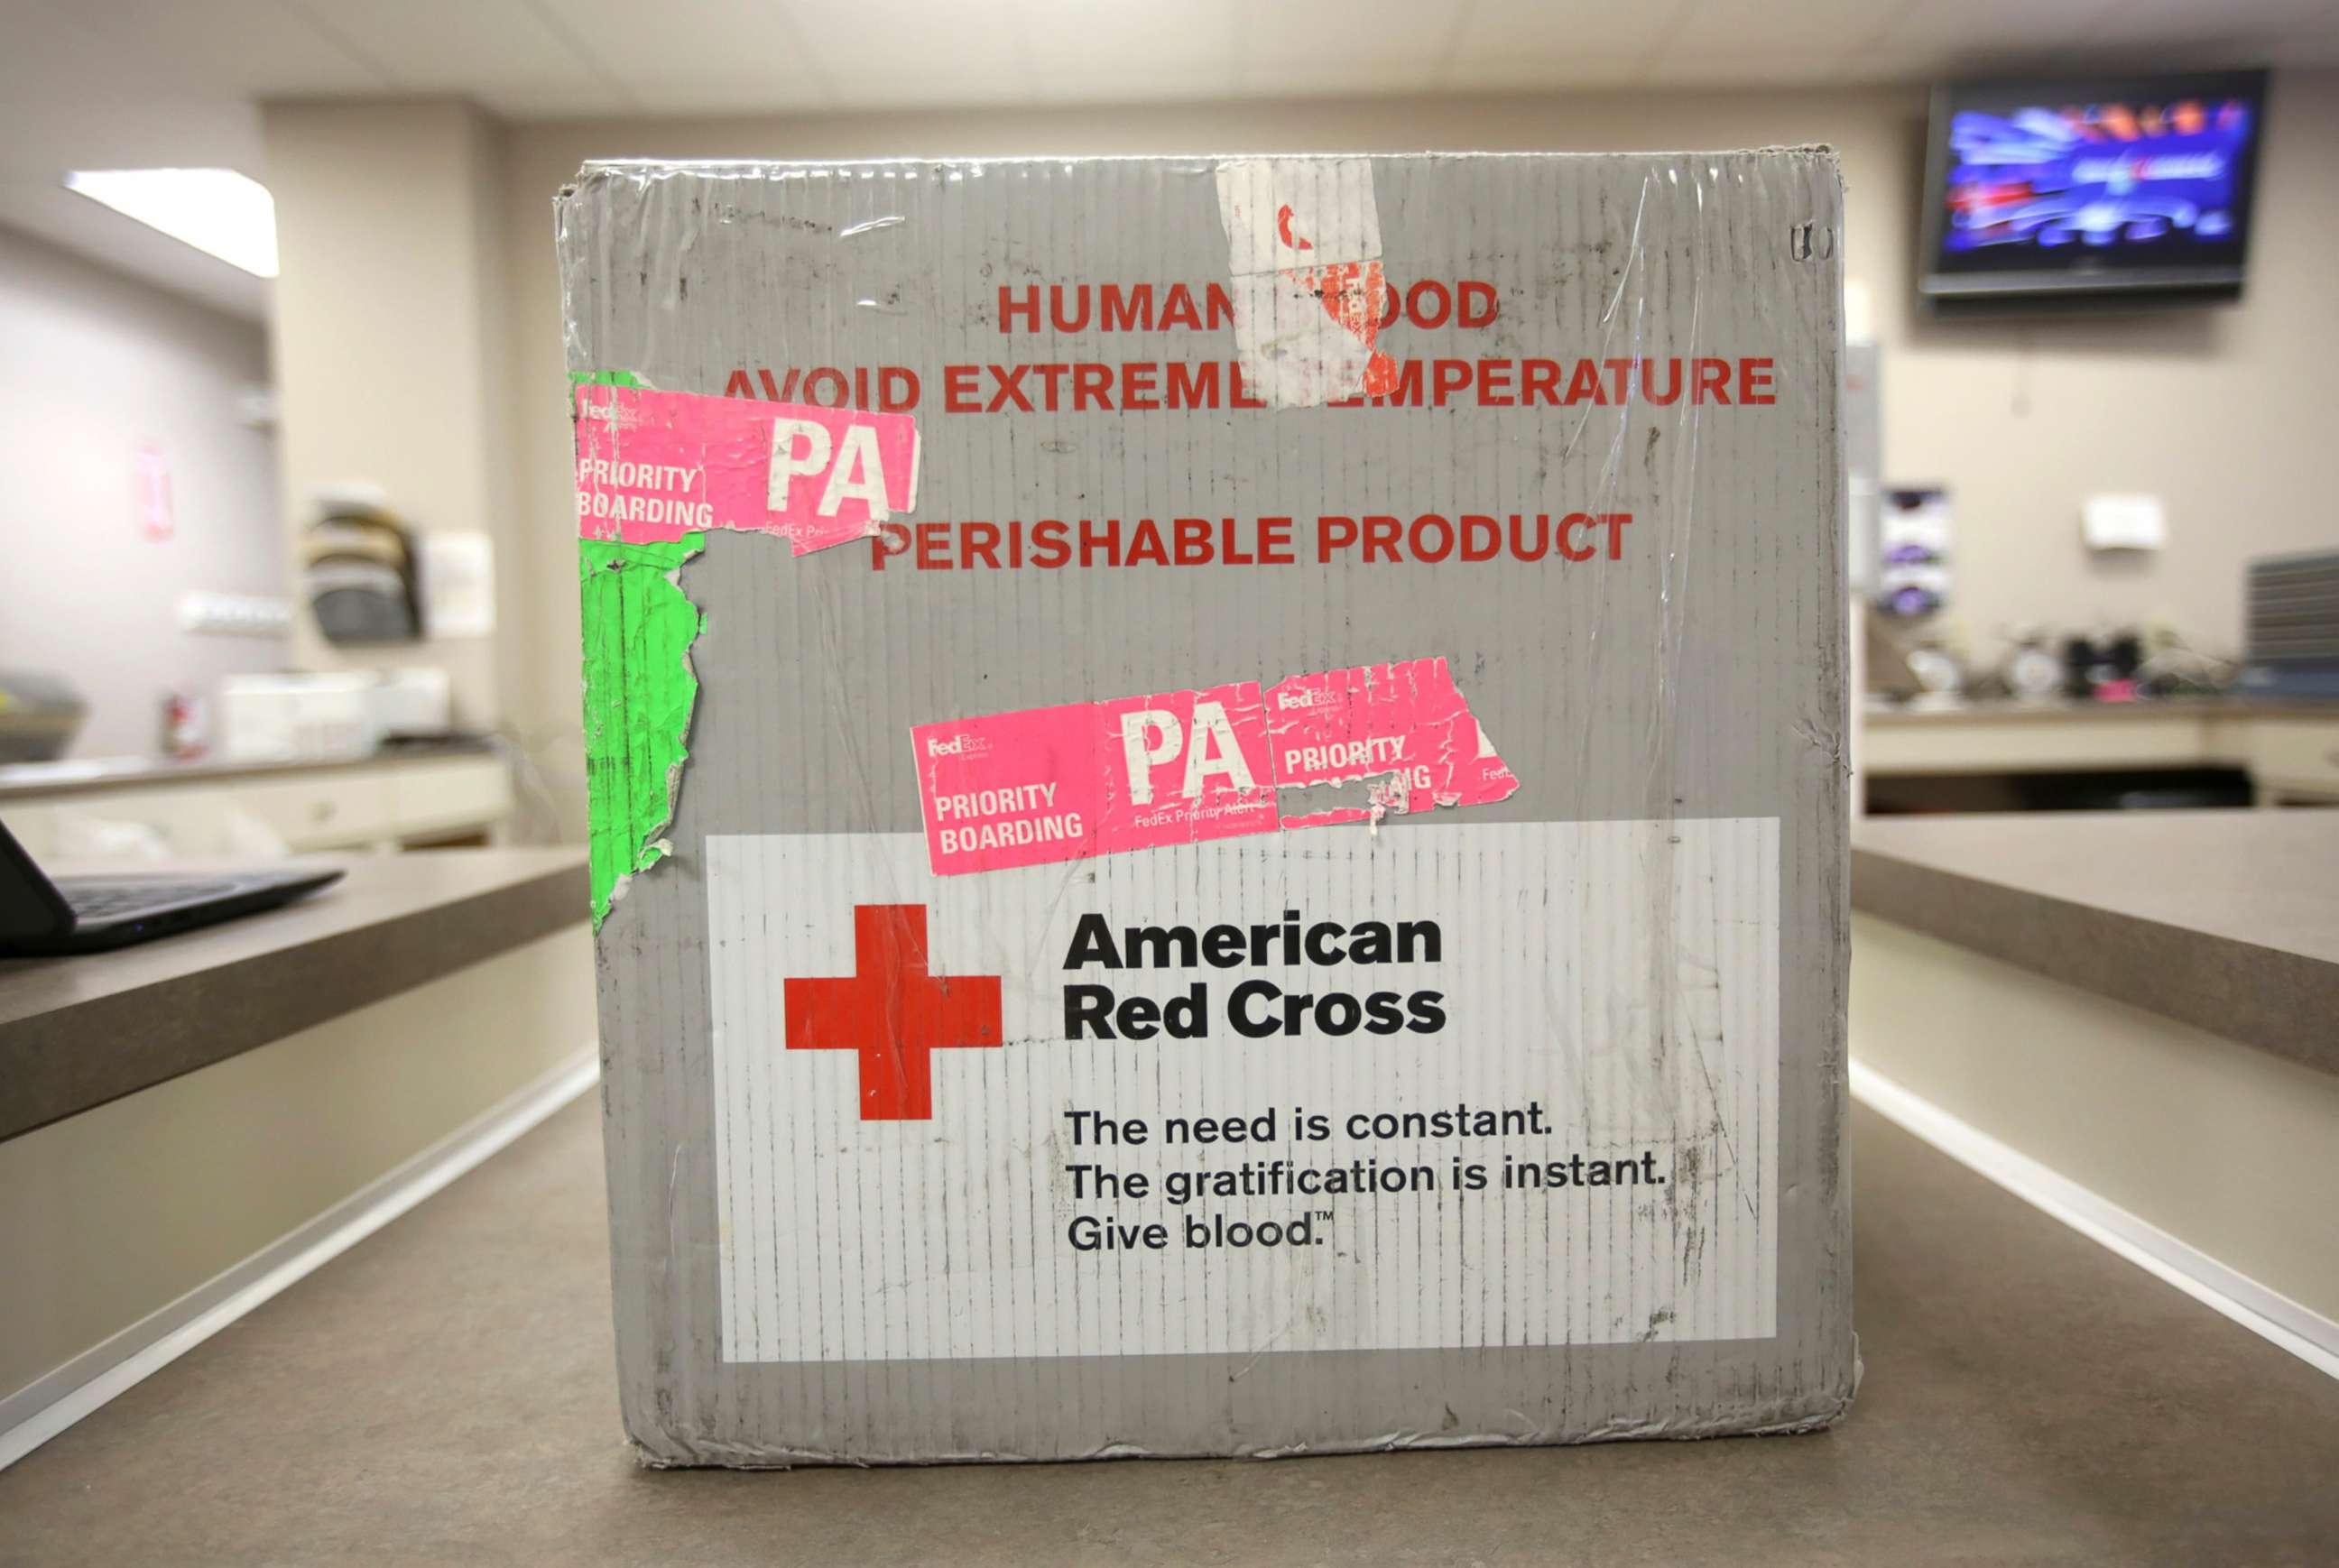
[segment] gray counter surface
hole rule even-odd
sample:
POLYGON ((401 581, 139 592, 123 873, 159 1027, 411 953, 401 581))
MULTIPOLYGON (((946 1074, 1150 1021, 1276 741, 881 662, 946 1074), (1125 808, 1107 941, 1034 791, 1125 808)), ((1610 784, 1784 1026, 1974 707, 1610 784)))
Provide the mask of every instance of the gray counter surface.
POLYGON ((1244 1461, 1154 1461, 750 1474, 638 1470, 619 1437, 598 1097, 575 1105, 460 1182, 0 1474, 0 1563, 245 1563, 995 1564, 1536 1564, 1853 1568, 2031 1563, 2062 1568, 2327 1564, 2339 1533, 2339 1384, 2058 1223, 1863 1109, 1854 1108, 1858 1323, 1866 1376, 1848 1419, 1833 1431, 1794 1436, 1244 1461))
POLYGON ((1872 818, 1853 828, 1851 899, 1857 910, 2070 984, 2328 1070, 2339 1071, 2339 811, 2065 813, 1872 818))
POLYGON ((70 795, 117 789, 206 783, 227 783, 263 777, 305 774, 471 756, 496 755, 493 745, 484 739, 458 738, 428 744, 394 745, 356 756, 243 762, 212 759, 181 762, 148 757, 128 756, 0 764, 0 800, 70 795))
POLYGON ((64 959, 0 960, 0 1139, 11 1137, 284 1037, 586 919, 587 880, 582 849, 513 849, 320 857, 347 869, 343 881, 291 906, 119 951, 64 959))

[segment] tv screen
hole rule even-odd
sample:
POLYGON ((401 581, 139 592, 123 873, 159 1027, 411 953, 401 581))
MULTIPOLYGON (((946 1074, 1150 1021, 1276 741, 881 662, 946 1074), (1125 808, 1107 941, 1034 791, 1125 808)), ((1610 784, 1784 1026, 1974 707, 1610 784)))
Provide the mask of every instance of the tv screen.
POLYGON ((2126 295, 2159 290, 2235 296, 2243 281, 2257 149, 2264 133, 2265 73, 2227 73, 1946 86, 1935 90, 1931 114, 1920 290, 1939 302, 2010 301, 2046 295, 2126 295))

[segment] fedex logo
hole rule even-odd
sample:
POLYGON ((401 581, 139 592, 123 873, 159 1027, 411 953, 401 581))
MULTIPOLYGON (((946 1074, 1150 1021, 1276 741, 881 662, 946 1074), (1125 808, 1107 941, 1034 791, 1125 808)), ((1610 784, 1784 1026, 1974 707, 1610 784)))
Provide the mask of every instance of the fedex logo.
POLYGON ((991 744, 979 735, 964 734, 950 738, 929 736, 926 741, 926 753, 929 757, 949 757, 980 755, 992 750, 991 744))
POLYGON ((581 418, 597 421, 623 429, 631 429, 640 424, 642 416, 630 403, 596 400, 589 389, 580 396, 578 411, 581 418))

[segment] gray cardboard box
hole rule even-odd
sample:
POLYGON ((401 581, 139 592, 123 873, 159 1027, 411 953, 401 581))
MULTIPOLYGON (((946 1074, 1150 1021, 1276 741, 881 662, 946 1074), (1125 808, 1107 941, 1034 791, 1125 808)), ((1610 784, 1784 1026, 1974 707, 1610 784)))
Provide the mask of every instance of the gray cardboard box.
POLYGON ((1855 1385, 1845 1168, 1845 725, 1838 170, 1821 150, 1722 153, 589 165, 558 207, 577 456, 587 733, 619 1372, 627 1431, 646 1463, 745 1465, 1296 1453, 1804 1430, 1838 1418, 1855 1385))

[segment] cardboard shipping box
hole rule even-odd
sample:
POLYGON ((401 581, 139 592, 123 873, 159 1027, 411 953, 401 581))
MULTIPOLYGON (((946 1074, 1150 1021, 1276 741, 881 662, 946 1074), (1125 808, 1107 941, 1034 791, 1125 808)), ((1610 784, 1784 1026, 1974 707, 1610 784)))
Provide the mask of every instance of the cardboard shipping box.
POLYGON ((1845 825, 1838 172, 1824 151, 1662 154, 589 165, 558 203, 573 410, 616 1310, 626 1428, 646 1463, 729 1464, 1239 1455, 1796 1430, 1836 1420, 1855 1383, 1844 1152, 1845 825))

